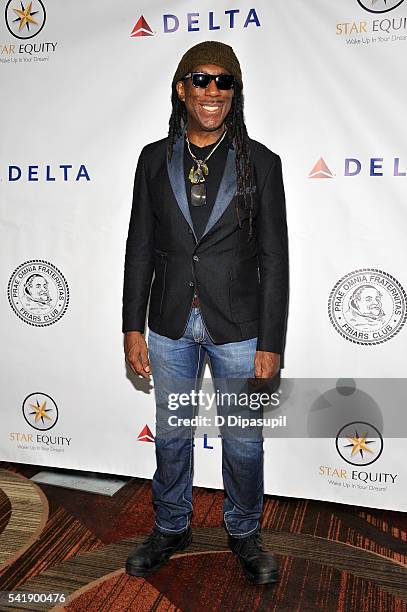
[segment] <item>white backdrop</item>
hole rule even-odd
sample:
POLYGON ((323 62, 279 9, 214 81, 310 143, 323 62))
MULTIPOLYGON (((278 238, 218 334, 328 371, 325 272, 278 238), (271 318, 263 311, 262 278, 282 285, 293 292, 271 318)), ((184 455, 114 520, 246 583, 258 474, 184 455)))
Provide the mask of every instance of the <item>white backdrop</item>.
MULTIPOLYGON (((2 391, 0 459, 152 478, 154 466, 154 395, 128 376, 122 354, 121 303, 124 255, 135 166, 143 145, 166 136, 170 111, 170 83, 179 60, 187 48, 203 40, 218 39, 233 46, 242 64, 248 133, 282 156, 289 230, 291 287, 285 377, 405 377, 405 253, 407 163, 406 82, 402 66, 407 47, 407 3, 381 0, 326 0, 278 2, 274 0, 198 2, 187 1, 144 3, 128 0, 52 1, 20 2, 3 0, 0 21, 1 136, 0 177, 2 391), (367 321, 354 290, 367 285, 379 307, 367 321)), ((371 482, 377 474, 398 475, 378 490, 351 486, 350 466, 338 453, 333 439, 266 440, 266 492, 402 510, 407 510, 404 439, 386 439, 381 457, 364 469, 371 482)), ((196 441, 195 484, 221 488, 220 439, 196 441)))

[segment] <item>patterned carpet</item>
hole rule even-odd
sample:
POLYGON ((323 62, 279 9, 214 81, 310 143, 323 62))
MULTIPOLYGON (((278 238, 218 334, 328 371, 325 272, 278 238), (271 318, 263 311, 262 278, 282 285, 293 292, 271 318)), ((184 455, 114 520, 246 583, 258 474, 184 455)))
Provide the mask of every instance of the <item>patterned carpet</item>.
POLYGON ((149 481, 135 478, 111 497, 46 485, 36 485, 28 479, 41 469, 35 466, 0 463, 0 591, 20 591, 26 593, 65 593, 67 597, 65 604, 19 603, 17 608, 2 604, 0 610, 54 610, 111 612, 138 611, 242 611, 407 612, 407 521, 406 514, 323 502, 266 496, 262 524, 263 541, 277 556, 280 567, 280 580, 277 585, 253 586, 247 583, 236 557, 229 551, 222 523, 223 491, 194 487, 193 544, 148 579, 129 577, 124 573, 124 560, 136 543, 144 538, 154 524, 149 481))

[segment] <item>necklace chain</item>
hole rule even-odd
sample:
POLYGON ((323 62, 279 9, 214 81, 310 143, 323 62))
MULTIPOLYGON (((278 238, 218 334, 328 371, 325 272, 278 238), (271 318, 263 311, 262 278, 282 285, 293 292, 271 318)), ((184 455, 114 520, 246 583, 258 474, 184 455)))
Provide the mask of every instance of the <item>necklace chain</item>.
POLYGON ((204 160, 198 160, 196 156, 192 153, 190 146, 190 144, 187 133, 186 131, 186 139, 188 147, 189 152, 193 159, 198 163, 202 164, 206 162, 215 151, 217 148, 222 142, 226 135, 226 129, 227 131, 226 125, 222 136, 218 142, 209 153, 204 160))
POLYGON ((203 161, 195 156, 191 150, 190 144, 187 133, 185 134, 188 148, 190 154, 197 166, 195 170, 194 163, 189 173, 189 179, 193 184, 202 183, 205 181, 205 175, 208 175, 209 171, 206 162, 215 151, 222 142, 226 135, 226 125, 222 136, 203 161))

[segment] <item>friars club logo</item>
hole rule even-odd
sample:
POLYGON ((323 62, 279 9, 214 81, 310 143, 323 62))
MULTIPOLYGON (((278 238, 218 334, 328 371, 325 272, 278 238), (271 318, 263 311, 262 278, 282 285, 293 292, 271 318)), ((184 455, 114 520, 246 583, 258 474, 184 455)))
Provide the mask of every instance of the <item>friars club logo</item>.
POLYGON ((45 8, 41 0, 9 0, 6 5, 5 14, 5 19, 8 30, 15 38, 22 39, 29 39, 38 35, 44 27, 46 19, 46 15, 45 8))
POLYGON ((379 270, 367 268, 351 272, 338 281, 332 290, 329 297, 328 308, 330 320, 337 332, 344 338, 355 343, 365 345, 373 345, 385 342, 395 336, 402 328, 406 319, 406 294, 403 288, 397 280, 385 272, 379 270))
POLYGON ((22 264, 13 272, 8 285, 8 296, 10 305, 17 316, 26 323, 38 327, 48 326, 58 321, 64 314, 68 306, 69 298, 69 291, 67 282, 62 273, 51 263, 41 260, 31 260, 22 264))
POLYGON ((49 395, 39 392, 31 394, 25 398, 22 408, 24 418, 31 427, 40 431, 45 431, 51 429, 56 425, 58 418, 58 409, 56 403, 49 395))
POLYGON ((379 430, 369 423, 354 421, 342 427, 336 437, 336 449, 343 460, 352 465, 359 466, 366 466, 375 462, 381 455, 383 448, 383 439, 379 430))
POLYGON ((357 0, 358 4, 365 10, 372 13, 385 13, 393 10, 402 4, 405 0, 357 0))

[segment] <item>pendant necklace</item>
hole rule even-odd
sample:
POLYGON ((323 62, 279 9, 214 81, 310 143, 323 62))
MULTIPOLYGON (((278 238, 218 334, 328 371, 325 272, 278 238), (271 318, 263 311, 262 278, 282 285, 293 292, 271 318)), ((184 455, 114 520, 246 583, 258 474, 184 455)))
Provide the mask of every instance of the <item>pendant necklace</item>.
POLYGON ((209 172, 208 167, 206 163, 207 161, 224 139, 226 135, 226 127, 222 136, 204 160, 197 159, 197 157, 192 153, 187 133, 186 134, 186 139, 189 152, 194 161, 188 176, 190 182, 192 183, 191 188, 191 205, 195 207, 206 205, 206 193, 205 176, 207 176, 209 172))

